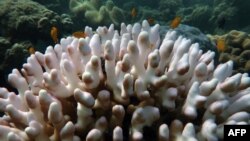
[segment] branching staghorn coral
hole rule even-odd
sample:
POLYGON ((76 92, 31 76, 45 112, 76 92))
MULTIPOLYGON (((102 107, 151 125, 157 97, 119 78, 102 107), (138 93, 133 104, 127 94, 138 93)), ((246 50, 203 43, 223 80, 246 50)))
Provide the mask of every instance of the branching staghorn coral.
POLYGON ((85 28, 87 38, 79 38, 69 37, 61 39, 60 44, 48 47, 44 54, 37 52, 28 58, 21 71, 14 69, 9 76, 9 83, 18 90, 18 95, 4 88, 0 88, 0 110, 6 114, 0 118, 0 139, 9 141, 30 140, 48 140, 77 141, 81 140, 92 141, 112 140, 117 141, 128 140, 137 141, 142 140, 177 141, 192 140, 207 141, 205 140, 215 141, 223 138, 223 124, 249 124, 250 94, 250 79, 247 74, 236 74, 231 77, 233 62, 229 61, 216 67, 213 58, 215 53, 210 51, 203 53, 198 44, 191 44, 191 40, 181 37, 177 37, 175 31, 167 32, 164 39, 160 40, 159 25, 149 26, 146 20, 142 24, 126 25, 121 23, 121 31, 114 30, 114 24, 109 27, 99 27, 94 33, 90 27, 85 28), (152 138, 145 133, 152 130, 152 138))

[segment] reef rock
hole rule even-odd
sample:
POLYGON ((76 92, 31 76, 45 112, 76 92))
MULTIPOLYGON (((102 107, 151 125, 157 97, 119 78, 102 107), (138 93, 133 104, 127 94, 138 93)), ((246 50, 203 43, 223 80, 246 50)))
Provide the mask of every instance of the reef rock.
MULTIPOLYGON (((6 36, 13 38, 17 37, 20 39, 26 38, 27 39, 34 39, 34 37, 38 36, 42 37, 45 36, 49 36, 49 32, 51 27, 53 26, 57 26, 63 29, 64 27, 68 27, 73 24, 70 18, 64 19, 65 17, 61 16, 38 3, 30 0, 3 0, 5 1, 0 1, 0 26, 3 27, 0 32, 1 35, 6 36)), ((67 29, 65 28, 65 30, 69 30, 67 29)))

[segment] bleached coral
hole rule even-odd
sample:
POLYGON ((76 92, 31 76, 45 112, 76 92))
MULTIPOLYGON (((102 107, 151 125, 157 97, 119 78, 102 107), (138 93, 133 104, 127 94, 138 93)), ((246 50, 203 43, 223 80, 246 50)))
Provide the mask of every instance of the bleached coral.
POLYGON ((238 74, 231 76, 233 63, 230 61, 215 68, 213 58, 215 53, 210 51, 203 53, 198 44, 191 44, 191 41, 182 37, 177 37, 175 31, 168 31, 162 41, 159 35, 159 25, 150 27, 146 20, 141 24, 128 25, 122 24, 120 32, 115 30, 113 24, 109 27, 99 27, 94 33, 90 27, 84 28, 88 37, 79 39, 72 37, 62 38, 59 45, 49 46, 44 54, 37 52, 29 57, 20 72, 15 69, 9 76, 9 82, 18 90, 18 95, 3 88, 0 89, 0 108, 5 114, 0 120, 0 140, 52 140, 73 141, 84 140, 91 141, 112 140, 116 141, 129 140, 137 141, 149 136, 145 134, 148 126, 157 133, 152 134, 154 139, 163 141, 172 140, 217 140, 223 138, 223 124, 249 124, 250 94, 250 79, 247 74, 238 74))

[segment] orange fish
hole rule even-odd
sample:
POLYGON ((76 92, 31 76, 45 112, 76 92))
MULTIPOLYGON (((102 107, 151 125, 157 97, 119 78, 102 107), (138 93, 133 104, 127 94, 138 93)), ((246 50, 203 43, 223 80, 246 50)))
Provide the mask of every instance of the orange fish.
POLYGON ((87 34, 85 32, 81 31, 77 31, 72 34, 72 35, 77 38, 83 38, 87 37, 87 34))
POLYGON ((181 17, 180 16, 176 16, 172 21, 170 25, 170 27, 174 29, 174 28, 178 27, 181 22, 181 17))
POLYGON ((151 25, 152 25, 156 22, 155 21, 154 19, 150 17, 150 18, 147 19, 148 23, 151 25))
POLYGON ((223 39, 218 39, 217 42, 217 50, 220 52, 224 52, 226 49, 225 40, 223 39))
POLYGON ((137 13, 137 12, 136 8, 132 8, 131 13, 131 17, 134 18, 136 17, 137 13))
POLYGON ((51 29, 50 33, 51 37, 54 42, 54 43, 58 43, 58 29, 57 28, 53 26, 51 29))
POLYGON ((34 54, 35 52, 35 48, 33 47, 29 47, 28 50, 29 54, 34 54))

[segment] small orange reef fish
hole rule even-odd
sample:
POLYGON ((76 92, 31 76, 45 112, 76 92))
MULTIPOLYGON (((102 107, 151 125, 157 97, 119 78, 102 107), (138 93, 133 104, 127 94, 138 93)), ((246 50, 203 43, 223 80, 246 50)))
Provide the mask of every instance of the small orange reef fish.
POLYGON ((35 52, 35 48, 33 47, 29 47, 28 50, 29 54, 34 54, 35 52))
POLYGON ((220 52, 224 52, 226 49, 225 40, 223 39, 219 39, 218 38, 217 43, 216 47, 217 45, 217 50, 220 52))
POLYGON ((72 34, 72 35, 77 38, 83 38, 87 37, 86 33, 82 31, 77 31, 72 34))
POLYGON ((137 12, 136 8, 132 8, 131 13, 131 17, 134 18, 136 17, 137 13, 137 12))
POLYGON ((180 16, 176 16, 172 21, 170 25, 170 27, 174 29, 174 28, 178 27, 181 22, 181 17, 180 16))
POLYGON ((54 42, 54 43, 58 43, 58 29, 57 28, 53 26, 51 29, 50 33, 51 37, 54 42))

